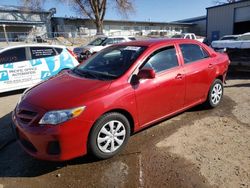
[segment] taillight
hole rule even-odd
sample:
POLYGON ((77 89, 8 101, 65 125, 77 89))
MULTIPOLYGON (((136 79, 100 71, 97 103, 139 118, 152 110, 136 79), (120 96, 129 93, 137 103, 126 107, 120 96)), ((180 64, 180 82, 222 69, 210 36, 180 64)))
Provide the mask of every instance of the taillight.
POLYGON ((67 48, 67 50, 76 60, 77 58, 77 56, 74 52, 67 48))

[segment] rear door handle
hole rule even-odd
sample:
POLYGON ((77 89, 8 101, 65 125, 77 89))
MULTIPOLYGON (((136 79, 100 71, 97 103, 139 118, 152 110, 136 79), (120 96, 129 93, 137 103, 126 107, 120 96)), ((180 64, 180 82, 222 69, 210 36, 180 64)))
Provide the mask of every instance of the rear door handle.
POLYGON ((178 73, 176 77, 174 78, 178 79, 182 79, 183 77, 183 75, 179 73, 178 73))

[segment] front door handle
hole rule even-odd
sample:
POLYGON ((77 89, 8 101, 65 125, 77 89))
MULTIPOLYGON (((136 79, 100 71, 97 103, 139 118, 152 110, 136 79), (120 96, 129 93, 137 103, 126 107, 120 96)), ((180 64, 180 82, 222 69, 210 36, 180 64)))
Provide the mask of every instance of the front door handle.
POLYGON ((208 65, 208 68, 213 68, 214 65, 211 63, 208 65))
POLYGON ((179 73, 178 73, 176 77, 174 78, 178 79, 182 79, 183 77, 183 75, 179 73))

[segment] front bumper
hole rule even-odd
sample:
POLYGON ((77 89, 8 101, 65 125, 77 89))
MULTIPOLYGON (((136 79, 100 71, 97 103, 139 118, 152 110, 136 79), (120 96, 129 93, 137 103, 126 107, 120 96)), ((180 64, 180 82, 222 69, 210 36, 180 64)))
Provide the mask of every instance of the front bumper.
POLYGON ((36 158, 44 160, 58 161, 62 161, 67 160, 81 156, 87 154, 87 145, 88 135, 92 125, 92 122, 84 121, 79 118, 75 118, 56 126, 47 125, 41 126, 37 124, 29 125, 25 125, 20 121, 18 119, 15 110, 12 115, 12 119, 15 129, 18 141, 21 146, 27 153, 36 158))

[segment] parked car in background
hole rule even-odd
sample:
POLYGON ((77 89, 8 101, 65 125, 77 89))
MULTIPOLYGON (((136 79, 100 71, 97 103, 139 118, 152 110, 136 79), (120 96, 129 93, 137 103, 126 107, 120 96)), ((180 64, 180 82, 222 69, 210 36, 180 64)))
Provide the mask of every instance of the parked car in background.
POLYGON ((203 42, 204 41, 204 37, 199 37, 197 36, 193 33, 180 33, 182 34, 177 34, 172 36, 171 38, 176 38, 191 39, 196 40, 200 42, 203 42))
POLYGON ((234 40, 225 40, 213 41, 211 44, 212 47, 217 51, 223 51, 227 53, 229 57, 232 62, 232 65, 236 65, 236 66, 240 65, 241 66, 245 66, 250 67, 250 33, 246 33, 241 35, 236 35, 237 38, 234 40))
POLYGON ((108 37, 106 36, 102 36, 104 37, 99 37, 90 42, 88 45, 83 45, 79 47, 74 48, 73 51, 79 58, 81 54, 82 56, 86 55, 89 56, 113 44, 115 44, 123 42, 131 41, 136 40, 135 37, 131 36, 112 36, 108 37))
POLYGON ((212 41, 211 45, 215 50, 226 49, 230 48, 231 49, 243 49, 250 48, 250 33, 246 33, 241 35, 237 35, 234 37, 236 37, 235 39, 223 40, 212 41))
POLYGON ((3 92, 9 91, 31 87, 32 86, 55 75, 63 69, 72 68, 79 64, 77 60, 72 51, 63 46, 49 45, 23 45, 19 46, 16 46, 0 49, 0 93, 3 92))
POLYGON ((120 152, 126 144, 130 135, 146 127, 194 106, 205 102, 210 107, 218 107, 223 95, 223 87, 229 63, 229 59, 226 54, 218 53, 202 43, 193 40, 179 39, 171 39, 167 40, 154 40, 136 41, 118 44, 108 47, 73 69, 64 72, 26 91, 22 96, 13 113, 12 118, 17 130, 18 140, 25 151, 36 158, 50 160, 67 160, 90 153, 102 160, 113 156, 120 152))
POLYGON ((241 35, 226 35, 220 38, 221 42, 223 40, 237 40, 237 38, 241 35))

